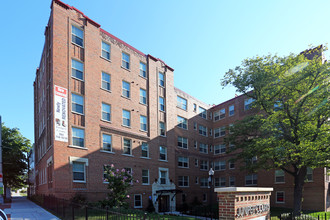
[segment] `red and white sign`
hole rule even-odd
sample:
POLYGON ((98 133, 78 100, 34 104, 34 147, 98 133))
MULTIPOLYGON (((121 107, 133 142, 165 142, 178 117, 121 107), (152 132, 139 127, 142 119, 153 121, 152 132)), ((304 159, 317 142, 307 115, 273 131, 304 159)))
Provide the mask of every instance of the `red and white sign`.
POLYGON ((66 88, 60 87, 55 85, 54 90, 54 114, 55 134, 55 140, 57 141, 68 142, 68 123, 67 102, 67 90, 66 88))

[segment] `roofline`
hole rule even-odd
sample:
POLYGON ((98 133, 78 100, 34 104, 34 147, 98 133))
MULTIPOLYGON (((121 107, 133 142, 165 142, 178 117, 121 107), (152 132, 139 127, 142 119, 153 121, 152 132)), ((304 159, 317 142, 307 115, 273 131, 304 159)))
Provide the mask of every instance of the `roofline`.
POLYGON ((155 61, 160 61, 161 62, 169 69, 170 69, 173 73, 174 69, 167 65, 164 61, 149 54, 148 53, 148 57, 149 57, 155 61))
POLYGON ((231 99, 227 100, 226 101, 216 105, 211 108, 210 109, 210 110, 215 108, 219 107, 219 106, 232 101, 235 99, 237 99, 241 97, 246 95, 247 94, 243 94, 239 95, 231 99))
POLYGON ((204 103, 206 102, 201 101, 198 99, 185 92, 180 89, 176 87, 173 88, 176 90, 178 90, 191 98, 192 98, 201 103, 204 104, 204 105, 209 107, 209 109, 208 110, 212 108, 212 106, 208 104, 204 103))

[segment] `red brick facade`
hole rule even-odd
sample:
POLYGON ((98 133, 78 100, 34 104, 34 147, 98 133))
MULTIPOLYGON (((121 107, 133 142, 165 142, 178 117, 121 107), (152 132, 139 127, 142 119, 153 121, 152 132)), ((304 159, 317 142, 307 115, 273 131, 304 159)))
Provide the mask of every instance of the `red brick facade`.
MULTIPOLYGON (((80 11, 57 0, 53 0, 48 24, 45 31, 45 44, 34 84, 36 167, 36 192, 40 194, 51 194, 59 197, 70 198, 77 193, 86 195, 89 200, 97 201, 106 198, 107 186, 103 181, 103 165, 112 164, 119 168, 130 168, 139 182, 133 185, 129 202, 134 208, 134 197, 142 198, 142 207, 147 207, 150 196, 157 206, 157 187, 152 186, 156 179, 159 184, 161 171, 167 171, 167 183, 174 183, 177 190, 181 189, 184 193, 176 195, 176 207, 185 202, 190 203, 196 198, 200 201, 209 202, 209 190, 205 184, 210 166, 221 159, 225 161, 225 169, 215 171, 215 178, 225 177, 225 186, 229 186, 229 177, 235 177, 235 186, 245 186, 245 173, 238 169, 239 163, 233 168, 229 168, 230 154, 215 153, 215 146, 222 143, 224 137, 214 138, 215 129, 226 126, 252 112, 244 110, 244 97, 240 96, 212 108, 174 87, 174 70, 161 60, 143 53, 104 30, 80 11), (59 86, 68 90, 68 126, 68 142, 54 140, 54 86, 59 86), (84 164, 84 181, 74 181, 73 163, 84 164), (73 142, 73 129, 77 129, 84 134, 82 146, 76 146, 73 142), (75 27, 83 32, 82 45, 73 42, 72 32, 75 27), (77 112, 73 109, 74 95, 82 99, 82 112, 77 112), (102 120, 102 103, 110 107, 110 120, 102 120), (111 151, 103 149, 103 135, 111 136, 111 151), (102 88, 102 72, 110 76, 109 89, 102 88), (76 77, 73 66, 78 61, 82 67, 82 78, 76 77), (102 41, 110 46, 109 59, 102 55, 102 41), (224 108, 226 109, 225 117, 220 120, 214 120, 214 113, 224 108), (130 112, 130 126, 123 125, 123 110, 130 112), (146 131, 141 130, 141 115, 146 117, 146 131), (148 182, 142 183, 142 172, 148 170, 148 182), (160 156, 160 145, 166 148, 166 158, 160 156), (234 115, 229 117, 229 108, 232 104, 236 107, 234 115), (128 84, 130 96, 125 98, 124 83, 128 84), (124 144, 130 142, 130 154, 125 153, 124 144), (141 102, 141 88, 146 94, 146 103, 141 102), (143 143, 147 143, 148 147, 147 157, 142 150, 143 143), (178 126, 178 119, 187 119, 186 125, 178 126), (140 65, 145 66, 146 77, 141 76, 140 65), (165 125, 165 134, 160 133, 160 122, 165 125), (129 68, 123 60, 125 55, 129 55, 129 68), (206 115, 200 115, 200 107, 207 110, 206 115), (178 97, 187 103, 178 106, 178 97), (164 83, 160 83, 160 76, 164 76, 164 83), (164 99, 164 105, 160 104, 164 99)), ((324 169, 316 169, 313 173, 313 182, 306 184, 305 195, 310 195, 309 188, 314 194, 310 203, 308 198, 304 198, 305 209, 325 210, 329 182, 326 182, 324 169), (315 203, 316 198, 319 202, 315 203)), ((271 196, 272 205, 287 206, 291 205, 292 180, 285 175, 285 184, 274 184, 274 172, 258 172, 257 186, 274 186, 274 193, 279 190, 285 191, 285 204, 275 204, 276 195, 271 196)), ((217 199, 214 192, 211 199, 217 199)))

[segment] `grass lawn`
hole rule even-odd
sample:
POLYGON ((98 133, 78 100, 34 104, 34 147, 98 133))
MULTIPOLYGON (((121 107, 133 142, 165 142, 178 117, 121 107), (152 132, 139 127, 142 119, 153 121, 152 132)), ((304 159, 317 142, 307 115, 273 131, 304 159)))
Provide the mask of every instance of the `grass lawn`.
MULTIPOLYGON (((280 219, 277 217, 281 215, 279 214, 287 213, 291 213, 292 211, 292 209, 280 208, 271 208, 271 220, 276 220, 280 219)), ((330 212, 323 212, 307 211, 303 211, 303 214, 306 214, 316 218, 320 217, 318 218, 321 219, 321 220, 327 218, 325 219, 330 219, 330 212)))

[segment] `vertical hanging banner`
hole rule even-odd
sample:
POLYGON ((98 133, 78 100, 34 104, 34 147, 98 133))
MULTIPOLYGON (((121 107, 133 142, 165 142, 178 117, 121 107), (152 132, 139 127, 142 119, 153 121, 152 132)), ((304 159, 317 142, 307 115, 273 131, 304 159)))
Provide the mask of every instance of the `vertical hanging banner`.
POLYGON ((68 142, 68 127, 67 129, 68 124, 67 103, 67 89, 55 85, 54 90, 54 114, 55 134, 55 140, 57 141, 68 142))

